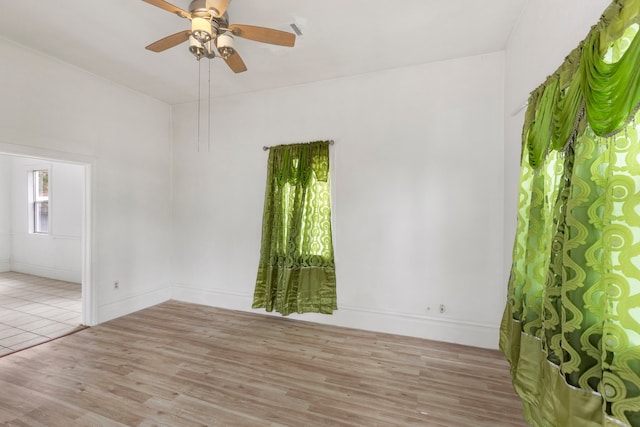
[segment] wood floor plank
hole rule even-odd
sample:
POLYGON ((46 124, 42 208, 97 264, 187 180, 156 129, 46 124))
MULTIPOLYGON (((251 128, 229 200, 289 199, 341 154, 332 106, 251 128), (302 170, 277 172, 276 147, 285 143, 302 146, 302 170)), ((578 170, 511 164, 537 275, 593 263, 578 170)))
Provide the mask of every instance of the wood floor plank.
POLYGON ((508 365, 499 352, 425 340, 303 322, 289 319, 170 301, 0 359, 0 422, 9 425, 55 425, 200 426, 204 425, 277 426, 523 426, 522 407, 511 386, 508 365))

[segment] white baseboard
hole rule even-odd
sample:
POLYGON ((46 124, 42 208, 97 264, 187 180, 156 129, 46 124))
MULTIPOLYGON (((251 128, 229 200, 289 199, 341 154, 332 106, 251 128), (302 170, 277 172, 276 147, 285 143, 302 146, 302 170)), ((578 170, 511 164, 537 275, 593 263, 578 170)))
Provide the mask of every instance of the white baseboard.
MULTIPOLYGON (((315 313, 307 313, 303 315, 293 314, 287 317, 294 319, 378 332, 388 333, 491 349, 498 349, 499 325, 491 325, 447 318, 441 318, 394 312, 385 312, 366 308, 346 306, 339 303, 339 309, 332 315, 326 315, 315 313)), ((177 285, 172 287, 171 298, 180 301, 213 306, 222 308, 280 316, 278 313, 268 313, 263 310, 251 310, 253 296, 246 293, 207 289, 203 290, 177 285)))
POLYGON ((171 299, 171 289, 169 285, 159 290, 134 295, 130 295, 118 300, 98 307, 98 323, 102 323, 161 303, 171 299))
POLYGON ((221 290, 210 289, 206 290, 191 288, 184 286, 178 285, 172 287, 171 298, 178 301, 186 302, 236 310, 249 311, 252 303, 252 296, 242 292, 232 292, 221 290))
MULTIPOLYGON (((385 312, 359 307, 341 306, 325 323, 373 331, 409 336, 426 339, 491 349, 498 349, 499 333, 499 325, 490 325, 456 319, 442 318, 395 312, 385 312)), ((312 318, 304 319, 300 317, 301 320, 316 321, 312 318)), ((313 316, 322 316, 317 314, 313 316)))
POLYGON ((82 279, 82 271, 77 271, 60 269, 49 267, 36 265, 27 263, 17 262, 15 260, 11 262, 10 270, 15 272, 49 278, 57 280, 66 281, 76 283, 81 283, 82 279))

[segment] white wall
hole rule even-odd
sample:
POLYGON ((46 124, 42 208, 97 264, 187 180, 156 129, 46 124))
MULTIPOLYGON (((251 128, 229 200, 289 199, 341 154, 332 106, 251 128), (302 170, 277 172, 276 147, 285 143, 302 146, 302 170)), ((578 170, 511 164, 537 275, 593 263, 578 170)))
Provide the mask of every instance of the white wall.
POLYGON ((10 262, 11 258, 10 253, 10 246, 11 214, 10 210, 11 202, 11 189, 10 185, 11 175, 10 173, 11 169, 10 158, 0 154, 0 272, 10 271, 10 262))
MULTIPOLYGON (((300 86, 216 99, 211 152, 207 152, 204 139, 197 153, 194 104, 171 107, 0 38, 0 152, 89 164, 92 172, 92 278, 99 303, 97 320, 104 321, 171 297, 244 310, 250 307, 258 256, 266 158, 260 146, 328 138, 337 140, 333 149, 334 239, 338 276, 339 309, 334 316, 304 315, 303 319, 490 347, 497 344, 497 326, 502 309, 514 232, 521 128, 524 112, 510 115, 584 37, 610 1, 529 2, 503 53, 411 67, 300 86), (446 306, 445 314, 436 313, 440 303, 446 306), (113 290, 113 280, 119 280, 121 289, 113 290)), ((7 160, 0 157, 0 270, 7 259, 7 160)))
POLYGON ((71 66, 0 39, 0 94, 0 152, 40 157, 90 164, 92 187, 92 245, 90 253, 93 264, 91 283, 98 301, 96 321, 103 321, 167 299, 171 273, 171 252, 170 107, 166 104, 121 87, 71 66), (120 280, 120 289, 113 289, 113 280, 120 280))
POLYGON ((11 161, 12 165, 11 185, 12 189, 11 206, 11 271, 79 283, 82 279, 82 229, 84 174, 84 168, 80 165, 20 157, 13 157, 11 161), (49 234, 34 234, 30 232, 29 220, 28 183, 28 172, 36 169, 48 169, 50 174, 49 234))
POLYGON ((549 0, 537 0, 528 2, 509 39, 506 50, 505 93, 505 153, 504 158, 505 184, 505 234, 504 280, 506 284, 510 268, 513 244, 516 229, 517 195, 518 190, 522 127, 524 120, 525 108, 515 113, 528 99, 530 93, 561 65, 565 58, 587 35, 592 25, 597 23, 602 13, 610 3, 610 0, 568 0, 560 2, 549 0))
POLYGON ((334 138, 333 155, 334 235, 339 309, 333 316, 306 314, 301 319, 495 348, 498 340, 498 326, 503 306, 503 141, 504 59, 503 52, 368 74, 305 85, 215 99, 211 152, 206 152, 206 119, 201 124, 201 152, 197 151, 195 103, 173 107, 174 263, 174 298, 242 310, 250 310, 259 254, 267 155, 261 146, 334 138), (447 306, 444 315, 438 312, 439 303, 447 306))

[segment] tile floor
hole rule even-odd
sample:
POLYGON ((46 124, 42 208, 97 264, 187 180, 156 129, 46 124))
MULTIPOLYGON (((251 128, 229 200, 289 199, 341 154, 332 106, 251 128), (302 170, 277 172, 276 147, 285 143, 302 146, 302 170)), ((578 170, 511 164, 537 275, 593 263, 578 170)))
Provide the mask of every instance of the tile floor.
POLYGON ((0 273, 0 357, 11 353, 67 334, 78 328, 81 323, 81 284, 67 282, 12 272, 0 273))

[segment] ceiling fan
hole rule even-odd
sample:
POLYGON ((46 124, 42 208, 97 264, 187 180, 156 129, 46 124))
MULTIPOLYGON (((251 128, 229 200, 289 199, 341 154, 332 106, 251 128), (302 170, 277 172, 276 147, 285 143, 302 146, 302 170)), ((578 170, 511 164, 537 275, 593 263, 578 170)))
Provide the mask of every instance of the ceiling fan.
POLYGON ((191 29, 181 31, 161 39, 147 46, 146 49, 155 52, 161 52, 178 45, 189 40, 189 50, 199 61, 203 56, 211 59, 217 56, 222 57, 230 68, 236 73, 245 72, 247 68, 244 62, 234 47, 234 36, 260 42, 289 47, 294 47, 296 34, 258 26, 234 24, 230 25, 227 10, 231 0, 192 0, 189 6, 189 12, 163 0, 142 0, 150 4, 175 14, 180 17, 191 21, 191 29))

